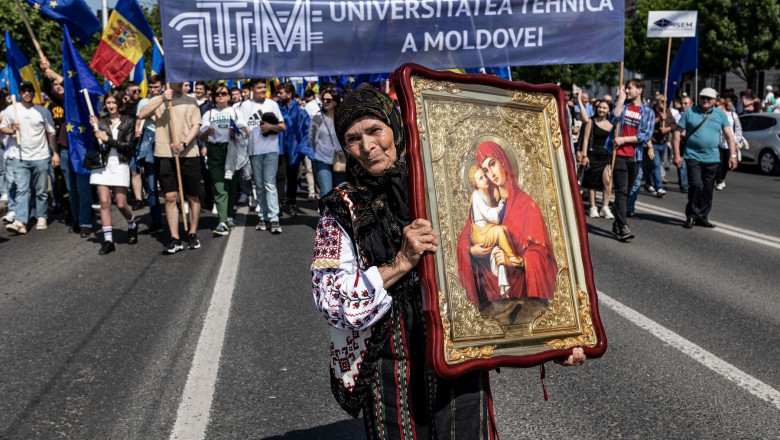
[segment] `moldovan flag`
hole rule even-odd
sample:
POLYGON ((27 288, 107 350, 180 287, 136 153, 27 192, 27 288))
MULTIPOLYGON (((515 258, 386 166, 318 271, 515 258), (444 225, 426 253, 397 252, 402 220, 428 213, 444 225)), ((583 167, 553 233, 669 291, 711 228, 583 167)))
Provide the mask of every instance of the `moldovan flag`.
POLYGON ((32 83, 35 93, 33 102, 37 104, 43 104, 40 86, 34 70, 26 57, 12 39, 8 31, 5 31, 5 37, 6 59, 7 65, 11 67, 11 72, 17 84, 26 81, 32 83))
POLYGON ((91 68, 102 75, 116 85, 122 84, 147 49, 151 46, 154 39, 154 34, 142 10, 136 0, 118 0, 115 8, 112 12, 105 30, 90 64, 91 68))
POLYGON ((148 87, 147 76, 144 68, 145 66, 145 61, 143 56, 142 56, 132 71, 129 76, 129 80, 135 81, 139 85, 140 93, 140 98, 146 98, 148 91, 148 87))

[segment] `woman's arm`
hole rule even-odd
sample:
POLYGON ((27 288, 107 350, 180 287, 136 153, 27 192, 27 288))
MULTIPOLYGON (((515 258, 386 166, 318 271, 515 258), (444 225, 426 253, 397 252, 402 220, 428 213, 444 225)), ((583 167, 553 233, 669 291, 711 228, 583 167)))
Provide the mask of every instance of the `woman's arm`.
POLYGON ((392 297, 387 293, 385 283, 377 267, 371 267, 365 270, 360 270, 356 258, 352 241, 326 208, 318 223, 315 238, 314 257, 311 265, 313 297, 322 314, 331 326, 342 329, 364 329, 373 325, 386 314, 392 304, 392 297))

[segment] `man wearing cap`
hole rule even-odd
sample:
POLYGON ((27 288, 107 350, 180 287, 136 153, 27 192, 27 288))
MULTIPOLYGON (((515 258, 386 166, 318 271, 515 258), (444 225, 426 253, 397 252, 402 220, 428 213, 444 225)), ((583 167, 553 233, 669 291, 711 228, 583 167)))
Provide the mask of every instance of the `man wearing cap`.
POLYGON ((772 112, 773 105, 775 104, 775 96, 773 92, 773 89, 772 85, 766 85, 766 93, 765 97, 763 101, 763 107, 765 112, 770 113, 772 112))
POLYGON ((734 139, 726 113, 715 107, 717 92, 708 86, 700 91, 698 104, 685 111, 677 124, 686 131, 687 142, 684 156, 680 157, 680 136, 674 136, 673 144, 675 165, 679 168, 684 160, 687 168, 688 192, 688 202, 686 206, 686 220, 683 226, 689 230, 695 225, 710 228, 716 227, 707 220, 711 209, 714 186, 720 158, 718 147, 721 131, 727 141, 730 154, 728 165, 730 170, 737 168, 737 157, 734 139))
POLYGON ((11 158, 6 159, 13 164, 9 168, 13 170, 13 179, 16 189, 14 200, 16 208, 16 219, 5 227, 8 231, 26 235, 27 230, 26 226, 29 219, 29 200, 30 184, 34 185, 35 193, 37 220, 36 229, 47 229, 47 182, 49 165, 52 160, 55 167, 59 166, 59 156, 52 158, 50 146, 55 146, 55 127, 51 112, 42 106, 32 104, 35 92, 32 83, 24 81, 19 84, 20 104, 8 109, 0 124, 0 132, 10 135, 8 142, 12 144, 8 151, 13 151, 11 158), (17 144, 17 131, 19 140, 17 144))

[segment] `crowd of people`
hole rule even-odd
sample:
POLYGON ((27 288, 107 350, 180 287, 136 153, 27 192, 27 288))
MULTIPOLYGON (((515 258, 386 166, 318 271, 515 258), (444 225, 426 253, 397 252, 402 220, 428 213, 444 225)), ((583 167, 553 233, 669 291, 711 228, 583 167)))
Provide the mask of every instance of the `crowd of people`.
POLYGON ((79 129, 65 121, 63 77, 42 61, 44 105, 33 104, 35 89, 29 81, 19 84, 20 101, 13 103, 7 89, 0 90, 0 127, 3 149, 0 183, 0 195, 9 206, 3 221, 7 230, 15 235, 27 235, 31 217, 37 230, 47 229, 50 213, 69 225, 69 230, 83 238, 102 235, 101 255, 116 251, 110 206, 114 203, 126 223, 129 246, 138 243, 138 221, 133 211, 149 207, 148 233, 157 234, 167 228, 170 239, 162 251, 165 255, 200 247, 198 228, 201 209, 210 210, 218 217, 218 224, 211 232, 214 237, 226 236, 235 228, 234 213, 239 204, 249 204, 260 216, 256 229, 281 234, 280 218, 295 216, 299 212, 296 203, 301 188, 307 201, 314 201, 345 180, 345 158, 335 134, 334 110, 341 97, 333 84, 321 84, 317 95, 311 88, 299 98, 292 83, 277 84, 272 94, 268 80, 258 79, 230 88, 223 83, 194 82, 191 92, 189 83, 169 83, 155 74, 148 79, 148 95, 141 100, 139 84, 131 81, 104 94, 102 111, 89 119, 95 138, 83 161, 83 170, 72 169, 68 145, 68 130, 79 129), (186 230, 180 230, 179 209, 186 211, 186 230), (185 203, 178 198, 180 189, 185 203), (92 227, 99 222, 99 231, 92 227))
MULTIPOLYGON (((162 253, 171 254, 200 247, 198 228, 201 209, 210 210, 219 218, 212 236, 227 236, 235 226, 234 216, 237 205, 248 202, 259 215, 256 230, 282 233, 281 218, 296 215, 298 195, 312 202, 346 180, 346 159, 335 128, 335 111, 342 98, 333 84, 320 84, 319 94, 308 88, 301 98, 292 83, 279 83, 271 94, 267 80, 252 80, 239 87, 201 82, 168 84, 156 74, 148 79, 148 96, 141 100, 139 84, 131 81, 106 93, 101 117, 92 117, 94 162, 87 171, 72 169, 68 145, 69 124, 65 121, 62 77, 44 60, 41 64, 45 105, 33 105, 34 87, 26 81, 19 85, 20 101, 11 106, 8 90, 0 90, 0 129, 4 151, 1 163, 0 197, 8 202, 8 212, 3 218, 7 231, 24 236, 33 217, 35 229, 47 229, 49 212, 59 216, 82 238, 92 237, 95 211, 100 215, 101 255, 115 251, 110 205, 114 204, 126 222, 130 246, 138 241, 138 221, 133 211, 149 207, 148 232, 155 234, 167 228, 170 239, 162 253), (180 232, 179 209, 185 209, 187 229, 180 232), (180 188, 185 202, 179 200, 180 188)), ((696 106, 688 96, 677 97, 669 107, 661 93, 646 99, 643 80, 631 79, 619 90, 615 103, 610 95, 592 99, 576 87, 570 97, 567 115, 588 215, 613 220, 613 235, 624 242, 634 237, 628 225, 640 190, 662 198, 668 189, 667 171, 676 166, 680 192, 689 193, 685 225, 714 227, 707 218, 712 202, 712 190, 725 190, 727 170, 735 168, 735 151, 742 138, 739 114, 780 110, 770 85, 762 100, 749 89, 737 96, 730 89, 721 96, 711 88, 702 89, 696 106)))
POLYGON ((667 173, 673 165, 676 169, 679 191, 687 194, 685 229, 695 226, 715 227, 707 218, 712 207, 713 191, 726 189, 726 174, 737 167, 738 150, 744 141, 739 115, 757 112, 780 112, 780 102, 776 101, 769 84, 764 100, 757 98, 749 88, 737 97, 731 89, 721 94, 708 86, 699 91, 696 105, 687 94, 674 99, 670 106, 663 94, 657 92, 650 98, 644 98, 644 81, 632 78, 619 90, 616 103, 610 95, 592 99, 576 87, 569 96, 567 116, 573 145, 573 153, 577 159, 579 182, 588 203, 587 216, 613 220, 613 235, 622 242, 634 238, 626 220, 634 216, 636 200, 640 191, 659 198, 667 194, 667 173), (601 203, 597 203, 597 192, 602 192, 601 203), (609 198, 614 191, 614 202, 609 198))

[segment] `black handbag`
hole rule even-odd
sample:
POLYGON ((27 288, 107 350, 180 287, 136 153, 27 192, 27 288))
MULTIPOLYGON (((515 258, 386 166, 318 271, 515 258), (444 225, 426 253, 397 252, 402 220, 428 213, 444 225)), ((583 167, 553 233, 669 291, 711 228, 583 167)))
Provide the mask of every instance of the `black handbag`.
POLYGON ((106 162, 103 155, 100 151, 96 151, 92 150, 94 151, 89 151, 85 154, 83 162, 83 167, 88 170, 93 170, 106 167, 106 162))

